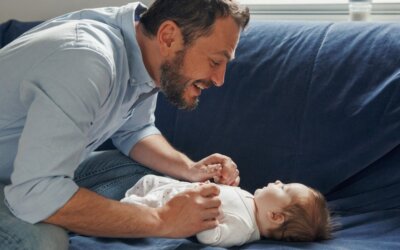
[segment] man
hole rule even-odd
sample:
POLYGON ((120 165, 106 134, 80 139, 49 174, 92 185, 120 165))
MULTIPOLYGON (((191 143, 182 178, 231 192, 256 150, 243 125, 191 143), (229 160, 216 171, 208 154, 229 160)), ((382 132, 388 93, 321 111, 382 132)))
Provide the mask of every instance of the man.
POLYGON ((238 185, 240 180, 236 165, 228 156, 214 154, 196 162, 174 149, 162 136, 154 125, 154 113, 158 89, 179 108, 194 109, 202 90, 223 84, 227 62, 233 59, 241 30, 247 25, 249 18, 248 8, 242 9, 236 2, 228 0, 158 0, 147 10, 138 2, 118 8, 106 8, 78 11, 53 19, 34 28, 4 48, 0 52, 0 181, 4 184, 5 204, 0 205, 1 235, 5 240, 0 243, 0 249, 11 249, 23 246, 34 249, 68 248, 67 235, 63 229, 87 235, 111 237, 185 237, 216 226, 219 206, 218 189, 214 184, 207 184, 176 197, 161 208, 150 209, 118 202, 126 188, 143 176, 154 171, 187 181, 203 181, 214 177, 217 182, 229 185, 238 185), (119 152, 106 152, 90 154, 110 136, 119 152))

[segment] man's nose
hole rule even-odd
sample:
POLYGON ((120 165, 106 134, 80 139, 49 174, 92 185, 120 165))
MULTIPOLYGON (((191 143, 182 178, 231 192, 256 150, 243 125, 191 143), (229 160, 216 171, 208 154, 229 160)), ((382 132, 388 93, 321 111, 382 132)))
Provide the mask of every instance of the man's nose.
POLYGON ((215 70, 212 75, 211 79, 215 86, 220 87, 224 84, 224 79, 226 70, 226 66, 221 66, 221 67, 215 70))

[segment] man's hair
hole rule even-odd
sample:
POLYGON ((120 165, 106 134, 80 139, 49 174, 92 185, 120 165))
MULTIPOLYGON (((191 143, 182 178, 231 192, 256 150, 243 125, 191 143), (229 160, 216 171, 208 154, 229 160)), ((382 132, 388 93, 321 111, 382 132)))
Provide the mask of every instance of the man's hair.
POLYGON ((310 188, 311 195, 306 198, 297 198, 287 207, 283 209, 285 220, 283 224, 280 227, 269 232, 269 237, 277 240, 290 241, 314 241, 330 239, 332 236, 332 232, 336 227, 332 220, 325 198, 319 191, 310 188))
POLYGON ((155 0, 148 10, 141 15, 140 22, 142 24, 145 36, 154 37, 162 23, 168 20, 175 22, 181 30, 185 46, 190 46, 193 41, 200 37, 210 35, 213 29, 213 25, 217 18, 231 17, 242 30, 248 25, 250 15, 248 8, 240 6, 235 0, 155 0))

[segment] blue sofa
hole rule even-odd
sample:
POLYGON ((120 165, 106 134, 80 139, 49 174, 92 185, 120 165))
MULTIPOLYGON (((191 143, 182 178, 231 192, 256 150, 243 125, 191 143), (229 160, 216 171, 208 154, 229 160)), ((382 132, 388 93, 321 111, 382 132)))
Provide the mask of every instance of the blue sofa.
MULTIPOLYGON (((285 182, 301 182, 318 189, 326 195, 330 206, 341 225, 340 229, 335 232, 332 240, 308 243, 288 243, 265 239, 245 245, 237 249, 400 249, 400 25, 396 23, 302 22, 284 22, 252 21, 242 36, 236 52, 236 59, 228 67, 224 86, 206 91, 202 94, 198 110, 190 112, 176 110, 160 95, 156 112, 156 124, 174 146, 196 160, 215 152, 231 156, 238 165, 241 175, 241 186, 251 192, 266 183, 279 179, 285 182)), ((70 234, 71 249, 221 249, 200 245, 194 238, 178 239, 148 238, 144 239, 113 239, 88 237, 70 234)), ((0 27, 2 45, 35 24, 12 21, 0 27)), ((113 147, 108 141, 101 149, 113 147)))

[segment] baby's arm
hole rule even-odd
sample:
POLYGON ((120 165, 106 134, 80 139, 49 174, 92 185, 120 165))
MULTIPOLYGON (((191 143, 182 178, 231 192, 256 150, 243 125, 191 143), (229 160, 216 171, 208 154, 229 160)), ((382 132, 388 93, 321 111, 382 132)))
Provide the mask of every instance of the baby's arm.
POLYGON ((248 224, 239 217, 229 213, 225 214, 222 220, 216 228, 208 230, 203 231, 197 234, 197 238, 201 243, 214 246, 226 247, 237 246, 245 244, 250 238, 251 234, 253 230, 249 228, 248 224))

